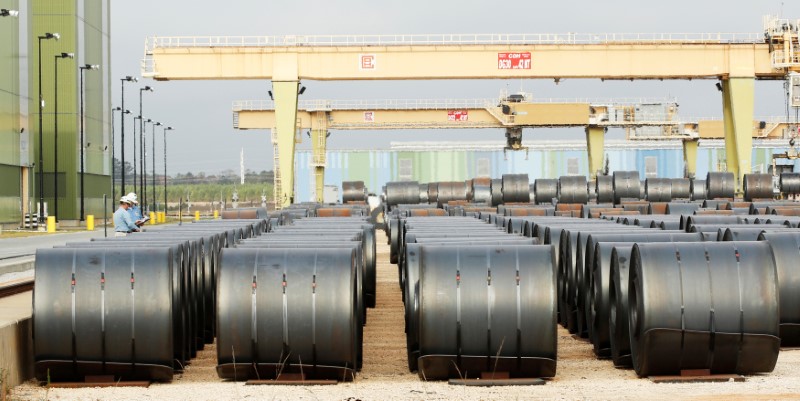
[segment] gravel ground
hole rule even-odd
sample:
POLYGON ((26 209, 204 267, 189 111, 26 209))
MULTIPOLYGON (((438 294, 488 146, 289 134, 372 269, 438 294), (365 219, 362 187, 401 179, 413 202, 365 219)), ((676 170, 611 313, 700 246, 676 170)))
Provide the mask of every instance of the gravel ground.
POLYGON ((456 387, 440 382, 425 382, 407 371, 403 312, 396 267, 388 263, 388 247, 383 236, 378 235, 378 288, 377 308, 370 310, 365 330, 364 367, 354 382, 328 386, 246 386, 242 383, 223 382, 215 375, 216 353, 213 345, 207 346, 183 373, 170 384, 155 384, 147 388, 124 388, 46 389, 32 382, 16 387, 11 394, 11 400, 281 400, 289 399, 316 400, 459 400, 599 399, 664 400, 684 399, 707 400, 800 400, 800 350, 782 351, 775 371, 765 375, 749 376, 744 383, 655 384, 646 379, 639 379, 632 370, 615 369, 610 361, 596 359, 588 342, 574 338, 559 327, 558 375, 543 386, 521 386, 488 388, 456 387))

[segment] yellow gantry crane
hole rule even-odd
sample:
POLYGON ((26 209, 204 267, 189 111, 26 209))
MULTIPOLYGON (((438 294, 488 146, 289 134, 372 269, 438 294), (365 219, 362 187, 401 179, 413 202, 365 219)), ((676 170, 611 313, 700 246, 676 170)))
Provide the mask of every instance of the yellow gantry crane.
MULTIPOLYGON (((291 204, 293 197, 293 166, 300 80, 428 80, 451 79, 626 79, 711 79, 720 81, 722 97, 728 169, 741 181, 742 176, 750 171, 755 80, 784 80, 789 73, 800 70, 800 58, 797 53, 799 21, 764 17, 764 32, 747 34, 573 34, 375 35, 342 35, 227 37, 151 37, 146 39, 141 75, 158 80, 219 80, 242 79, 271 80, 275 107, 275 140, 280 157, 281 180, 276 190, 282 205, 291 204)), ((587 135, 591 153, 603 139, 599 129, 587 135)))
MULTIPOLYGON (((498 99, 384 100, 320 100, 300 101, 298 105, 297 136, 307 131, 312 139, 313 156, 312 161, 315 172, 317 193, 321 195, 324 184, 326 141, 330 130, 466 129, 494 128, 506 130, 507 149, 520 150, 522 128, 583 127, 587 133, 588 159, 592 178, 603 168, 604 134, 608 128, 624 128, 628 140, 681 140, 684 146, 684 155, 688 174, 695 174, 696 148, 699 139, 718 139, 724 137, 723 120, 703 119, 681 119, 678 114, 678 105, 675 100, 665 99, 568 100, 554 99, 534 100, 530 94, 520 93, 511 95, 501 95, 498 99)), ((238 101, 233 104, 233 128, 241 130, 274 129, 276 122, 274 101, 238 101)), ((792 125, 779 117, 753 121, 752 137, 760 139, 783 139, 787 137, 792 125)))

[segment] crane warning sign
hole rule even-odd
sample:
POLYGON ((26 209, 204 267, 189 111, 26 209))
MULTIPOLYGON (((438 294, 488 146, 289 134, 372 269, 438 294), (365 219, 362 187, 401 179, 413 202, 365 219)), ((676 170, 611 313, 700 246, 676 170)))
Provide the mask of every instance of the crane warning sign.
POLYGON ((448 121, 463 122, 468 121, 468 110, 448 110, 448 121))
POLYGON ((531 52, 503 52, 498 54, 498 69, 531 69, 531 52))

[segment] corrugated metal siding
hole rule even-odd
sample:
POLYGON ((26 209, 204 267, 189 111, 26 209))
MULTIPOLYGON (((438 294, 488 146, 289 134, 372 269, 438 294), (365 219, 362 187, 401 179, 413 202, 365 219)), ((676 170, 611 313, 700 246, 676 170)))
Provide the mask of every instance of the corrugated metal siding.
MULTIPOLYGON (((363 180, 371 192, 378 193, 385 183, 398 179, 399 159, 412 159, 413 179, 420 182, 441 181, 460 181, 476 176, 478 159, 484 158, 489 160, 490 176, 497 177, 510 173, 527 173, 532 181, 537 178, 553 178, 568 174, 567 168, 569 158, 578 158, 579 174, 588 174, 587 151, 570 149, 558 150, 531 148, 527 153, 523 151, 505 153, 501 150, 398 151, 390 150, 344 151, 329 151, 325 179, 326 185, 340 185, 343 180, 363 180)), ((675 178, 684 176, 683 154, 681 148, 635 149, 607 147, 606 153, 610 161, 609 166, 612 171, 627 170, 639 170, 641 179, 645 179, 645 157, 656 157, 659 177, 675 178)), ((310 166, 311 152, 299 151, 296 160, 296 200, 301 201, 310 201, 314 183, 313 170, 310 166)), ((698 150, 697 177, 705 176, 708 171, 717 169, 718 160, 725 160, 725 148, 701 147, 698 150)), ((752 158, 753 164, 770 163, 772 154, 780 150, 769 148, 754 148, 752 158)), ((796 160, 795 165, 800 166, 796 160)))

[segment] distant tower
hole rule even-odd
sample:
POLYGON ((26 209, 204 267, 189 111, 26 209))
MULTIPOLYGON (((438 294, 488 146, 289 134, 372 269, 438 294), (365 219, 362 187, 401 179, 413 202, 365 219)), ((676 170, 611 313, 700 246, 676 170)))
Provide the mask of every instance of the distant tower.
POLYGON ((239 183, 244 184, 245 182, 245 176, 244 159, 243 148, 241 148, 240 159, 240 170, 241 182, 239 183))

